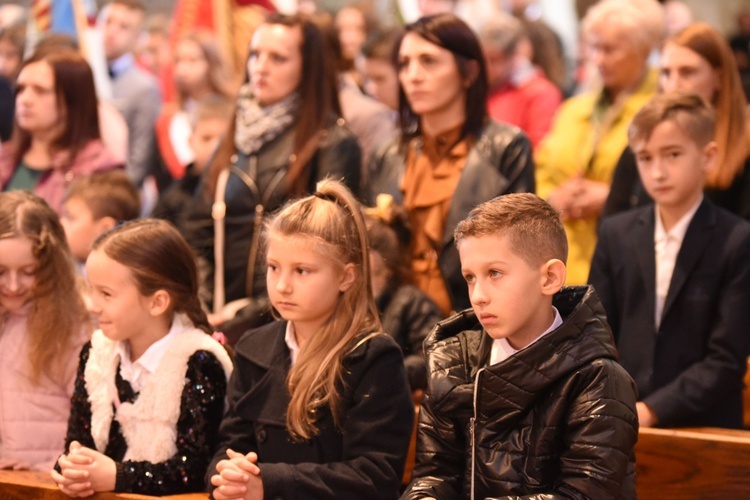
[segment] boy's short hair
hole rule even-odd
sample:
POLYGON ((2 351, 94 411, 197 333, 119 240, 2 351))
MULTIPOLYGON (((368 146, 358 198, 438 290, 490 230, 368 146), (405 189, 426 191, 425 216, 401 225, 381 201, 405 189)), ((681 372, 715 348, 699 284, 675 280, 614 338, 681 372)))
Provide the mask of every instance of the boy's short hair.
POLYGON ((192 128, 195 128, 196 124, 202 121, 217 119, 221 119, 229 122, 234 111, 234 103, 231 99, 219 94, 214 94, 198 101, 195 108, 189 115, 189 120, 192 128))
POLYGON ((497 197, 474 208, 466 218, 458 224, 454 232, 454 236, 457 246, 464 238, 499 235, 508 236, 513 252, 532 267, 540 266, 551 259, 558 259, 564 263, 567 259, 568 249, 567 237, 558 213, 545 201, 532 193, 515 193, 497 197))
POLYGON ((668 120, 676 124, 693 142, 702 147, 714 140, 715 132, 715 113, 712 107, 696 94, 691 92, 676 91, 655 96, 635 115, 628 129, 628 138, 631 149, 636 141, 648 140, 656 127, 660 124, 668 120))
POLYGON ((92 213, 94 219, 98 220, 105 217, 110 217, 117 221, 126 221, 138 218, 140 214, 140 196, 138 190, 123 170, 110 170, 78 178, 69 187, 64 195, 63 202, 76 198, 81 200, 92 213))

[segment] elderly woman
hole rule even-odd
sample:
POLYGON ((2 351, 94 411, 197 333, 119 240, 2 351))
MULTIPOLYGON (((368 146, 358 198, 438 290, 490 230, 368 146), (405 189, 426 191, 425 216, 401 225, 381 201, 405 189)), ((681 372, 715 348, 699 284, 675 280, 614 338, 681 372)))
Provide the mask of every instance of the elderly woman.
POLYGON ((509 192, 534 192, 534 176, 530 142, 519 128, 490 120, 486 110, 487 76, 484 57, 477 37, 468 25, 452 14, 438 14, 422 18, 406 27, 394 50, 395 64, 398 69, 400 88, 399 107, 400 135, 377 152, 373 159, 369 185, 371 201, 379 194, 388 194, 405 207, 413 231, 409 261, 414 284, 436 303, 444 315, 471 307, 453 236, 455 225, 480 203, 509 192))
POLYGON ((657 73, 648 69, 647 60, 651 50, 659 44, 663 35, 663 12, 655 0, 634 0, 628 3, 617 0, 604 0, 590 9, 583 21, 583 30, 591 61, 597 69, 601 82, 601 89, 577 96, 565 101, 557 113, 551 131, 538 147, 536 154, 537 193, 548 201, 559 211, 564 222, 569 242, 567 284, 581 284, 586 282, 595 245, 597 220, 607 198, 614 169, 620 156, 627 145, 626 129, 631 119, 656 91, 657 73))

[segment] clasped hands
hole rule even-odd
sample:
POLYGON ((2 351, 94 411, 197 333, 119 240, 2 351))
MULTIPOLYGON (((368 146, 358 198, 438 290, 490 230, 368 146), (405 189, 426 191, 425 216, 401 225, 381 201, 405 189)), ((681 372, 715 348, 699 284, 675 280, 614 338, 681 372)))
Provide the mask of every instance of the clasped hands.
POLYGON ((227 449, 227 459, 220 460, 216 467, 218 473, 212 476, 211 481, 212 485, 216 487, 213 493, 214 500, 263 500, 263 486, 259 468, 257 464, 258 458, 256 453, 251 452, 246 455, 227 449))
POLYGON ((598 217, 602 210, 609 194, 610 188, 609 184, 584 178, 580 174, 564 182, 553 191, 548 198, 548 202, 559 212, 562 220, 592 219, 598 217))
POLYGON ((93 449, 82 446, 78 441, 73 441, 69 448, 69 452, 57 459, 61 469, 60 473, 53 469, 51 473, 52 477, 62 492, 72 497, 85 497, 90 496, 97 492, 114 490, 116 479, 116 464, 111 458, 93 449))

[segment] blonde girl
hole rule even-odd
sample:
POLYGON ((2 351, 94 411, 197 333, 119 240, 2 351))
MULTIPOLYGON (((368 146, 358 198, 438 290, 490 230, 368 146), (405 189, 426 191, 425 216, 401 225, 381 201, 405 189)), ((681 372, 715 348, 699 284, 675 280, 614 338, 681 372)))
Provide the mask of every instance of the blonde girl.
POLYGON ((198 280, 194 257, 181 235, 165 221, 139 220, 115 228, 97 239, 87 260, 86 269, 92 292, 92 310, 101 325, 81 352, 64 454, 60 457, 53 478, 63 492, 71 496, 87 496, 96 492, 111 491, 159 495, 204 490, 202 477, 211 458, 223 412, 227 380, 232 370, 231 361, 221 345, 210 337, 208 323, 197 296, 198 280))
POLYGON ((81 298, 77 293, 74 265, 65 238, 65 234, 56 214, 42 198, 24 191, 0 193, 0 468, 48 470, 53 464, 64 438, 73 387, 77 354, 87 338, 87 314, 81 298))
POLYGON ((339 182, 321 181, 315 194, 287 205, 266 224, 265 239, 267 250, 267 288, 271 303, 282 319, 247 333, 235 346, 236 372, 229 386, 229 411, 222 424, 220 447, 209 470, 208 478, 216 500, 268 498, 323 499, 347 498, 376 499, 397 498, 411 431, 413 410, 400 349, 392 337, 383 334, 370 287, 367 235, 363 217, 352 194, 339 182))

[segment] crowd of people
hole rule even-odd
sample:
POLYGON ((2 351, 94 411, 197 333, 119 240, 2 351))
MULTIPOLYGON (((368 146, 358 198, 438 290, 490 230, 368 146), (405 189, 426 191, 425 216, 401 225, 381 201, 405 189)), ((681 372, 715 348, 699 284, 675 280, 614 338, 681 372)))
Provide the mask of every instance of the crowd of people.
POLYGON ((269 13, 253 28, 242 66, 235 70, 215 38, 203 30, 180 35, 167 52, 168 28, 157 18, 149 20, 142 0, 110 0, 100 25, 112 96, 98 98, 94 72, 73 38, 50 33, 28 47, 23 21, 0 29, 0 469, 49 470, 60 490, 75 498, 110 491, 161 495, 208 490, 216 500, 283 498, 451 499, 553 494, 574 498, 635 498, 635 444, 640 426, 743 427, 743 381, 750 353, 750 146, 750 110, 743 87, 742 35, 730 41, 675 0, 599 0, 582 13, 579 62, 567 71, 560 39, 551 28, 530 14, 532 1, 514 1, 511 11, 468 17, 467 2, 419 2, 423 16, 401 26, 379 26, 367 2, 332 12, 269 13), (418 437, 413 474, 403 475, 413 433, 418 437))

